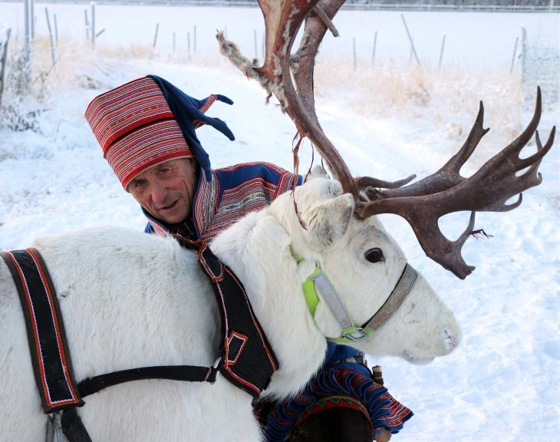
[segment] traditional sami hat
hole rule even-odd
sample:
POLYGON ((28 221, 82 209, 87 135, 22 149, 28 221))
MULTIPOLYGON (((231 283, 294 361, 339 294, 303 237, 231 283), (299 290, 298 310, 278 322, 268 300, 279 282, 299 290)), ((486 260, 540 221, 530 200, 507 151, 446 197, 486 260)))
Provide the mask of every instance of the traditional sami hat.
POLYGON ((104 155, 125 189, 130 181, 141 172, 155 165, 172 159, 195 157, 199 165, 204 170, 207 181, 211 179, 210 159, 201 145, 195 133, 195 129, 205 124, 212 126, 233 141, 234 135, 222 120, 206 116, 205 113, 216 100, 230 104, 234 103, 228 98, 221 95, 213 95, 203 100, 197 100, 187 95, 165 80, 156 76, 148 76, 127 83, 98 96, 89 104, 85 116, 102 148, 104 155))

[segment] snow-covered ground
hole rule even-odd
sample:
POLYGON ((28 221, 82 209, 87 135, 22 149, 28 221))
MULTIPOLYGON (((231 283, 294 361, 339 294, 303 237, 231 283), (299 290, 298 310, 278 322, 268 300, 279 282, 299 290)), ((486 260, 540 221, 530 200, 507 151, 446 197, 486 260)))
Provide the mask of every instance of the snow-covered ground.
MULTIPOLYGON (((543 184, 526 192, 521 208, 505 214, 478 214, 477 225, 493 237, 467 241, 463 253, 467 262, 478 269, 462 282, 425 257, 407 223, 396 217, 384 216, 383 220, 405 250, 411 263, 422 272, 453 310, 463 328, 464 339, 457 351, 426 366, 414 366, 397 359, 369 360, 382 365, 386 382, 392 394, 416 413, 394 441, 558 441, 560 425, 559 257, 560 159, 558 143, 542 164, 543 184)), ((11 131, 4 120, 0 128, 0 250, 26 247, 38 236, 92 225, 113 224, 142 230, 145 222, 135 201, 121 189, 82 115, 94 95, 148 73, 159 74, 198 99, 218 92, 233 98, 235 106, 216 104, 209 112, 226 120, 238 139, 233 143, 206 127, 199 130, 200 139, 212 157, 214 168, 251 160, 270 161, 291 170, 293 125, 274 104, 264 105, 265 93, 208 50, 189 61, 143 49, 120 53, 100 49, 95 54, 77 44, 59 61, 58 80, 53 74, 46 84, 46 99, 25 99, 19 109, 44 110, 36 119, 35 130, 11 131)), ((373 80, 343 72, 340 86, 328 83, 329 72, 320 74, 319 120, 355 175, 372 175, 392 180, 416 173, 423 176, 439 167, 462 143, 476 115, 478 99, 484 99, 488 110, 485 125, 494 128, 480 144, 485 159, 530 120, 532 109, 523 105, 509 79, 500 84, 500 75, 446 72, 447 82, 442 86, 442 75, 428 72, 418 77, 391 70, 389 61, 373 80), (390 95, 368 83, 382 79, 390 95), (492 102, 505 101, 508 109, 493 108, 492 102), (409 82, 394 90, 391 80, 409 82), (396 95, 409 98, 397 101, 396 95), (379 101, 379 108, 369 103, 379 101)), ((560 121, 558 104, 548 105, 539 127, 544 140, 552 127, 560 121)), ((466 215, 444 219, 443 230, 455 237, 466 227, 466 215)), ((221 27, 228 15, 205 18, 213 27, 221 27)), ((302 152, 301 169, 309 164, 309 145, 302 152)), ((0 22, 5 21, 4 8, 13 4, 0 4, 0 22)), ((495 15, 497 23, 508 21, 500 14, 495 15)), ((7 93, 5 99, 15 103, 16 97, 7 93)), ((429 33, 431 24, 416 31, 429 33)), ((467 14, 457 14, 458 26, 467 14)), ((350 25, 341 19, 340 27, 350 25)), ((475 170, 467 165, 466 174, 475 170)))

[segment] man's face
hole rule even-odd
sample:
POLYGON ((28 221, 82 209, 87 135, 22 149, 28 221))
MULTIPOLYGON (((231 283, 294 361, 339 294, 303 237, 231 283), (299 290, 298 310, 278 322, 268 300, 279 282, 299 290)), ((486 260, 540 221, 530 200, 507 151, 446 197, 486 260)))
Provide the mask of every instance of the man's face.
POLYGON ((169 224, 175 224, 183 221, 190 215, 192 202, 196 189, 197 177, 195 160, 182 158, 168 161, 152 167, 142 172, 129 183, 127 189, 140 204, 147 211, 154 217, 169 224))

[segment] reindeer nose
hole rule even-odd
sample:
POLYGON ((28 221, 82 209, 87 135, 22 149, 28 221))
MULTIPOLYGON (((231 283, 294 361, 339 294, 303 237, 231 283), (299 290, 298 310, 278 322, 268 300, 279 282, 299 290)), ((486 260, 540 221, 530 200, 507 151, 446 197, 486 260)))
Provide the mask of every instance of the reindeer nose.
POLYGON ((448 354, 452 352, 459 344, 461 342, 462 336, 460 329, 456 330, 444 329, 443 332, 443 338, 444 347, 448 354))

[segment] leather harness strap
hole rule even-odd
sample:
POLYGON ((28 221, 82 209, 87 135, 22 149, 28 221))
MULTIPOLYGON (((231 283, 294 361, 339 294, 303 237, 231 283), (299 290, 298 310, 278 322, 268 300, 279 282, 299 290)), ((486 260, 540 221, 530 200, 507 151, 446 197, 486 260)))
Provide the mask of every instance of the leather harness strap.
POLYGON ((379 309, 363 326, 364 330, 366 328, 375 331, 379 329, 394 313, 398 309, 410 292, 417 279, 418 275, 417 271, 412 266, 407 263, 395 287, 390 295, 383 305, 379 309))
POLYGON ((221 374, 231 383, 257 399, 268 386, 272 376, 277 369, 279 365, 275 355, 258 320, 255 315, 248 297, 242 284, 230 269, 219 260, 211 250, 206 241, 200 240, 194 241, 181 237, 175 237, 183 247, 192 248, 198 251, 198 259, 204 274, 210 279, 220 313, 221 321, 221 333, 220 358, 218 368, 221 374))
POLYGON ((62 414, 61 423, 62 429, 68 441, 73 442, 93 442, 89 435, 75 407, 63 411, 62 414))
POLYGON ((212 282, 222 321, 222 342, 220 350, 220 357, 212 367, 187 366, 165 366, 147 367, 125 370, 88 378, 76 385, 71 367, 71 363, 56 293, 44 261, 36 249, 28 249, 1 253, 13 276, 20 298, 25 316, 29 343, 37 385, 41 395, 45 413, 61 412, 61 429, 70 442, 92 442, 75 408, 84 405, 82 398, 100 391, 108 387, 131 381, 155 379, 214 383, 219 371, 232 383, 257 399, 268 385, 272 375, 278 369, 278 362, 254 314, 244 289, 233 273, 212 252, 205 241, 191 241, 178 237, 182 246, 197 250, 201 267, 212 282))
POLYGON ((205 382, 214 383, 216 379, 218 371, 216 367, 182 366, 153 366, 126 370, 114 372, 85 379, 78 384, 78 388, 81 395, 83 397, 96 393, 106 388, 123 383, 131 381, 158 379, 195 382, 205 382))

